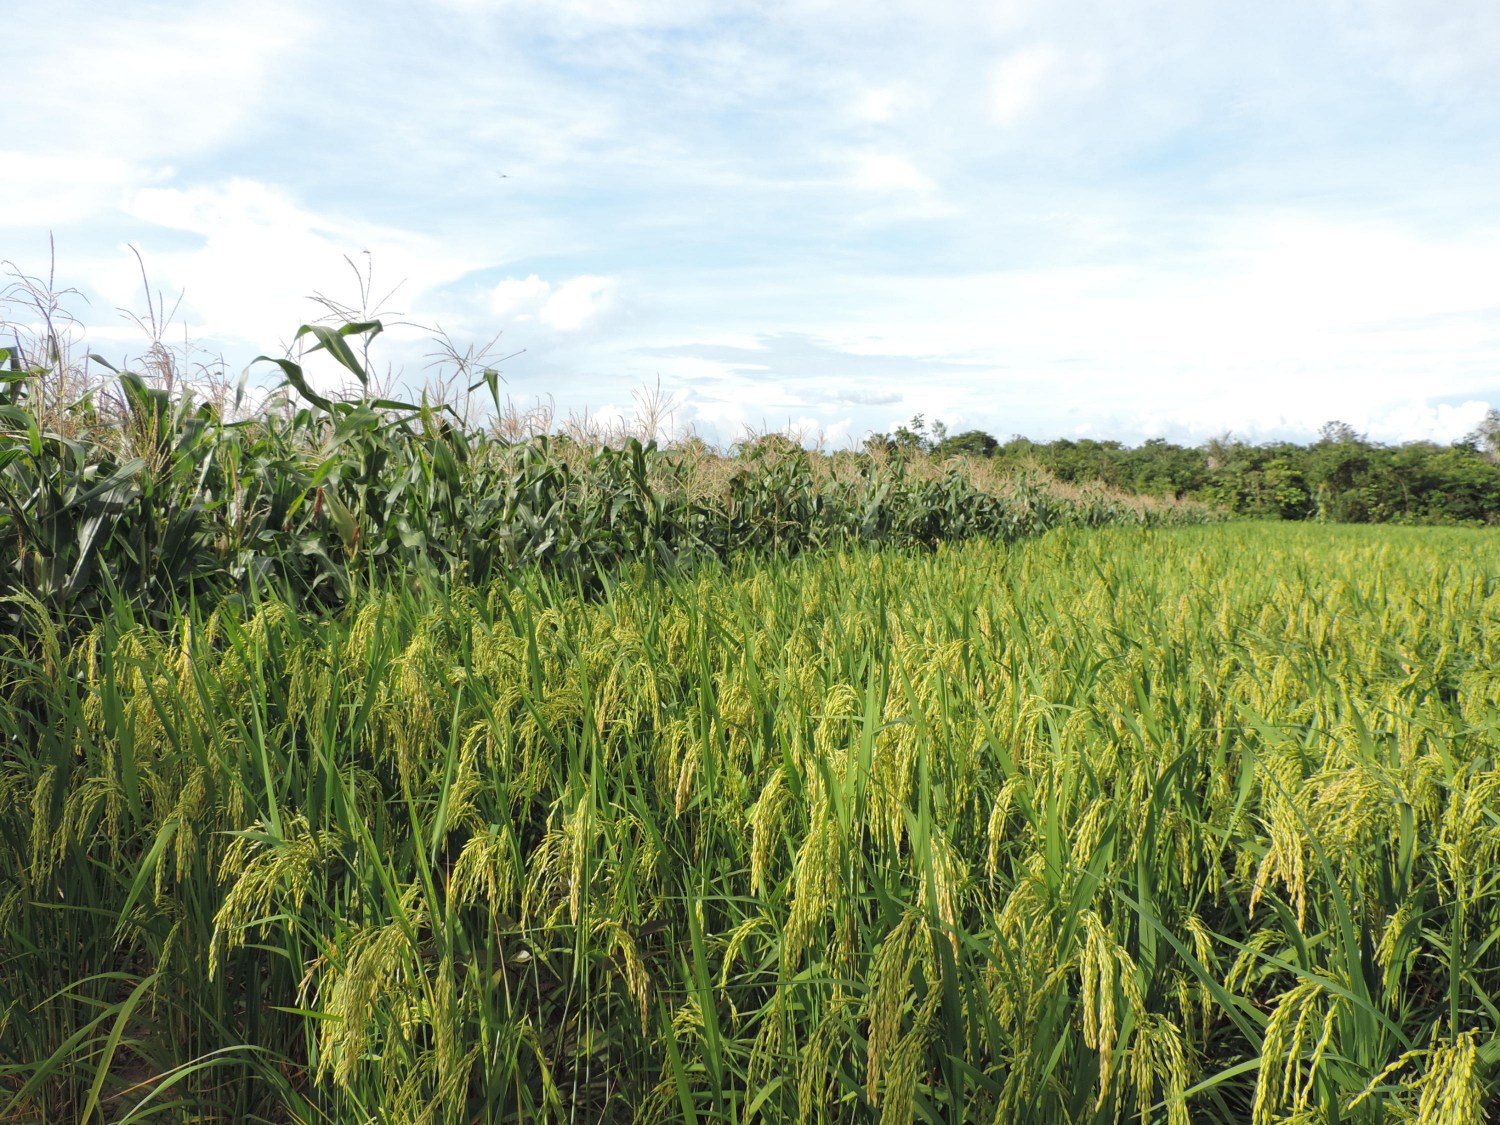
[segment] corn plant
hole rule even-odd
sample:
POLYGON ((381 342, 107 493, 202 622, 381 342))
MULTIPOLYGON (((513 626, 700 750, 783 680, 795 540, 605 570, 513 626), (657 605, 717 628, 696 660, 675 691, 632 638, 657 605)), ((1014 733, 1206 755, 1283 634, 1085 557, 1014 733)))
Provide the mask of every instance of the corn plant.
MULTIPOLYGON (((863 454, 815 455, 784 439, 757 441, 727 459, 631 438, 614 445, 565 446, 544 434, 514 442, 463 425, 464 414, 424 399, 410 404, 376 394, 366 363, 378 320, 299 329, 295 342, 331 356, 348 376, 351 395, 330 398, 312 386, 299 359, 261 357, 283 382, 260 409, 236 418, 227 400, 198 398, 188 383, 118 370, 91 356, 114 382, 70 381, 56 363, 37 365, 12 349, 0 358, 0 597, 35 596, 69 629, 97 618, 120 592, 147 618, 164 625, 186 604, 214 605, 269 589, 308 607, 345 605, 366 585, 403 581, 435 588, 451 580, 481 585, 534 565, 591 591, 628 566, 680 569, 742 553, 786 555, 843 544, 923 546, 978 537, 1008 541, 1063 525, 1190 523, 1210 518, 1202 506, 1145 502, 1108 494, 1068 496, 1032 477, 988 479, 982 465, 940 467, 863 454), (77 384, 81 397, 63 402, 57 392, 77 384)), ((487 385, 499 403, 497 374, 487 369, 471 391, 487 385)), ((25 613, 4 612, 13 630, 25 626, 25 613)))

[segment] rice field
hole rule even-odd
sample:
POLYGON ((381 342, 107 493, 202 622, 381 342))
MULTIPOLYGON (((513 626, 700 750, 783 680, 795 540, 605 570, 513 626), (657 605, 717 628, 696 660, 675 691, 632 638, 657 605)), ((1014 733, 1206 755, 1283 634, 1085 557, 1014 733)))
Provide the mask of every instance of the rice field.
POLYGON ((1197 527, 1066 528, 1011 546, 980 540, 923 551, 846 549, 625 575, 590 593, 539 570, 482 587, 377 585, 330 614, 258 598, 141 622, 121 595, 80 636, 26 602, 27 629, 0 662, 0 1120, 20 1122, 1026 1122, 1479 1123, 1500 1097, 1500 534, 1479 531, 1235 523, 1197 527))

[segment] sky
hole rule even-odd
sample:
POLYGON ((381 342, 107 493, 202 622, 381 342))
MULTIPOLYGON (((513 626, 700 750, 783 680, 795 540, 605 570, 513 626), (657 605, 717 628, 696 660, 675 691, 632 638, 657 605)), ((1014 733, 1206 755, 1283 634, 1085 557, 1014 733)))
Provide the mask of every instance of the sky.
MULTIPOLYGON (((842 447, 920 414, 951 429, 1045 438, 1308 440, 1331 418, 1385 442, 1459 439, 1500 396, 1500 5, 1493 0, 1032 0, 969 1, 444 0, 433 2, 5 0, 6 121, 0 132, 0 258, 22 275, 55 274, 94 351, 115 359, 142 354, 147 291, 176 311, 168 337, 239 372, 260 354, 283 355, 299 326, 324 314, 312 295, 359 306, 363 273, 387 325, 379 361, 410 386, 440 375, 430 331, 440 327, 460 350, 492 341, 509 396, 565 414, 628 418, 644 394, 670 399, 674 427, 725 445, 752 431, 783 430, 842 447)), ((0 313, 24 332, 24 307, 0 313)))

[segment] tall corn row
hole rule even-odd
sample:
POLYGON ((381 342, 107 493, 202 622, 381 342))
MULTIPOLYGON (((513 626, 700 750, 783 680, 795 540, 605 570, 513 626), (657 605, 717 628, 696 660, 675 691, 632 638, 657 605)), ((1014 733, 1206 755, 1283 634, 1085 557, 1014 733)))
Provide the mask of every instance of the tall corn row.
POLYGON ((121 594, 145 620, 164 628, 190 603, 206 607, 271 591, 307 608, 344 606, 363 588, 401 582, 431 589, 452 581, 481 586, 535 565, 590 592, 624 567, 689 570, 701 560, 747 553, 787 555, 834 544, 927 545, 976 537, 1014 539, 1055 526, 1203 521, 1207 509, 1094 494, 1066 497, 1033 479, 988 480, 981 471, 853 454, 813 455, 784 440, 752 443, 736 457, 712 457, 693 445, 665 449, 639 440, 589 448, 543 435, 515 443, 463 425, 450 407, 378 398, 358 348, 381 328, 374 323, 303 327, 296 337, 342 364, 355 394, 332 400, 312 388, 299 362, 273 360, 284 385, 261 410, 234 421, 232 402, 194 399, 192 392, 128 371, 69 402, 56 401, 61 374, 0 348, 0 620, 17 632, 29 619, 12 598, 35 599, 70 632, 107 613, 121 594))

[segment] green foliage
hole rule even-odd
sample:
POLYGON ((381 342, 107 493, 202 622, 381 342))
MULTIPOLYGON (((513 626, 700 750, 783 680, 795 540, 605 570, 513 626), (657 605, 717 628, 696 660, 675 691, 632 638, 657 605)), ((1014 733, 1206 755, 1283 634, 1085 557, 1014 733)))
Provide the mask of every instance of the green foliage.
POLYGON ((998 448, 999 444, 995 438, 982 431, 970 430, 946 437, 936 443, 933 450, 934 455, 940 458, 957 456, 984 457, 992 456, 998 448))
MULTIPOLYGON (((58 621, 87 623, 121 591, 151 620, 167 621, 189 601, 209 605, 268 587, 306 605, 341 605, 366 583, 484 583, 533 565, 589 590, 623 567, 675 568, 744 551, 786 554, 839 543, 911 545, 981 536, 1008 539, 1071 523, 1193 521, 1208 517, 1203 508, 1132 502, 1116 496, 1042 496, 1035 481, 908 465, 906 457, 824 457, 776 434, 744 445, 733 458, 716 458, 690 443, 671 449, 630 438, 615 446, 565 443, 543 435, 515 443, 462 425, 455 411, 429 402, 405 403, 376 396, 361 353, 381 325, 375 321, 299 329, 296 337, 331 355, 353 380, 354 397, 332 400, 312 388, 299 361, 270 358, 286 384, 262 410, 234 421, 225 409, 127 372, 71 403, 46 394, 58 372, 12 362, 0 389, 0 608, 0 617, 18 630, 26 623, 15 596, 35 597, 58 621)), ((474 385, 496 391, 494 371, 485 371, 474 385)))
POLYGON ((912 456, 932 453, 949 440, 946 424, 936 420, 929 426, 923 414, 917 414, 906 424, 898 426, 891 434, 874 433, 866 441, 865 446, 868 451, 912 456))
POLYGON ((1476 525, 1500 523, 1500 468, 1484 426, 1452 447, 1418 441, 1394 447, 1370 442, 1344 423, 1326 424, 1321 440, 1307 446, 1284 442, 1255 445, 1226 438, 1212 440, 1200 448, 1186 448, 1156 438, 1132 449, 1114 441, 1060 439, 1046 444, 1016 438, 987 454, 1002 466, 1037 465, 1062 482, 1098 482, 1134 494, 1197 499, 1230 514, 1279 519, 1476 525))
POLYGON ((38 599, 28 603, 35 648, 7 638, 0 676, 0 1113, 5 1121, 889 1121, 1477 1123, 1500 1092, 1495 1034, 1500 983, 1500 578, 1494 532, 1240 524, 1203 529, 1066 529, 1010 547, 979 541, 927 551, 828 551, 605 582, 593 598, 536 568, 488 586, 367 584, 333 615, 265 597, 146 622, 120 590, 74 644, 38 599))
POLYGON ((376 321, 297 333, 350 374, 353 397, 321 395, 293 359, 273 360, 286 386, 250 416, 131 371, 73 393, 52 368, 0 356, 0 1121, 359 1121, 705 1120, 1149 1122, 1476 1122, 1495 1100, 1500 977, 1500 642, 1493 533, 1241 525, 1203 530, 1201 505, 1140 502, 1097 481, 1207 496, 1231 511, 1336 521, 1491 519, 1496 466, 1473 446, 1383 448, 1337 426, 1313 447, 988 443, 914 421, 863 452, 824 456, 772 435, 721 458, 695 445, 503 439, 428 399, 406 404, 374 393, 363 355, 376 321))
POLYGON ((1472 445, 1481 451, 1493 462, 1500 462, 1500 410, 1491 407, 1474 431, 1466 436, 1465 444, 1472 445))

